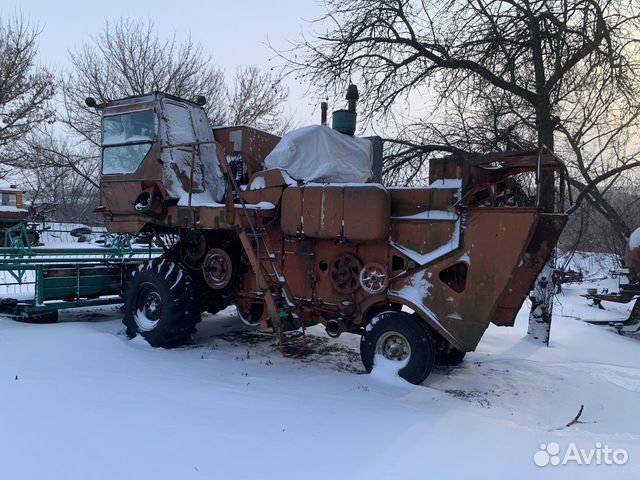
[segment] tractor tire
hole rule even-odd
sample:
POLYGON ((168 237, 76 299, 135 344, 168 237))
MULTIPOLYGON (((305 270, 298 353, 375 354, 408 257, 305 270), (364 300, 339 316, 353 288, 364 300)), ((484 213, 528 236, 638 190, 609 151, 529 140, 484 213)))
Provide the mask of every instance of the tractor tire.
POLYGON ((234 297, 232 291, 228 289, 218 290, 214 290, 209 287, 206 282, 201 271, 195 270, 190 270, 189 272, 193 278, 193 283, 196 294, 199 298, 200 306, 202 312, 207 312, 214 315, 233 303, 234 297))
POLYGON ((24 323, 39 324, 52 324, 58 322, 58 311, 54 311, 47 312, 32 313, 25 315, 18 316, 12 317, 17 321, 24 323))
POLYGON ((406 364, 397 373, 403 378, 413 384, 421 384, 429 375, 434 367, 436 350, 433 336, 422 320, 404 312, 396 311, 386 311, 377 315, 366 328, 361 338, 360 348, 361 358, 367 372, 371 372, 377 355, 406 364))
POLYGON ((128 282, 125 293, 124 312, 123 322, 128 336, 132 338, 139 334, 153 347, 172 348, 183 345, 191 340, 191 336, 196 330, 195 326, 199 322, 202 309, 194 289, 191 277, 179 263, 161 257, 142 265, 128 282))
POLYGON ((82 227, 78 227, 71 230, 70 233, 71 236, 77 238, 81 237, 83 235, 88 235, 92 234, 92 230, 90 227, 84 226, 82 227))
POLYGON ((463 362, 466 352, 459 350, 452 346, 449 342, 443 341, 443 348, 436 353, 435 362, 436 366, 456 366, 463 362))
POLYGON ((39 246, 40 244, 40 236, 39 234, 36 230, 30 229, 28 230, 27 231, 27 236, 29 244, 29 246, 39 246))

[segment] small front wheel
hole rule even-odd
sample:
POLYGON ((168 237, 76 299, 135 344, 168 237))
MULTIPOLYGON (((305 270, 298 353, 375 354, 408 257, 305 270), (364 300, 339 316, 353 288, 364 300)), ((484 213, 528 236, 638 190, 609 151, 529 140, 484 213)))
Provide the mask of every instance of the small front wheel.
POLYGON ((422 325, 422 320, 404 312, 392 311, 386 311, 377 315, 365 329, 361 339, 360 350, 362 361, 367 371, 372 372, 376 357, 382 357, 392 361, 397 361, 402 367, 397 374, 412 384, 421 384, 432 371, 435 361, 435 345, 432 335, 426 325, 422 325))

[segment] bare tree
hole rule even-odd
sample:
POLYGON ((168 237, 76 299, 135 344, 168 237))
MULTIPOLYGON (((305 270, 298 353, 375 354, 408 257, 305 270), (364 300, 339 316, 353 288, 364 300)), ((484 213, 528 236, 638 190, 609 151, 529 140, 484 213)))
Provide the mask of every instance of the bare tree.
POLYGON ((99 201, 99 185, 93 178, 95 163, 90 147, 79 147, 67 138, 63 139, 54 135, 49 129, 43 129, 28 136, 21 144, 21 154, 24 161, 21 166, 24 176, 23 188, 27 191, 27 198, 34 212, 48 210, 57 220, 83 223, 99 219, 93 212, 99 201))
POLYGON ((254 66, 237 67, 233 86, 227 94, 228 112, 226 123, 238 125, 245 124, 277 134, 282 134, 291 128, 292 122, 291 117, 284 114, 284 106, 289 94, 288 88, 282 85, 281 79, 269 72, 264 72, 254 66))
MULTIPOLYGON (((623 101, 624 115, 610 116, 609 120, 631 124, 637 110, 638 86, 635 61, 638 57, 636 37, 640 25, 633 0, 325 0, 329 12, 319 23, 325 29, 310 40, 304 40, 294 45, 295 55, 283 54, 296 74, 326 88, 341 89, 346 82, 355 80, 362 84, 366 111, 387 118, 395 116, 400 101, 410 101, 421 94, 435 98, 435 108, 445 115, 452 104, 464 105, 461 112, 465 118, 476 106, 492 113, 489 125, 497 143, 508 143, 519 137, 555 149, 557 132, 562 128, 575 132, 578 126, 570 116, 580 111, 574 105, 580 104, 587 122, 594 121, 588 107, 596 94, 609 95, 609 106, 623 101)), ((545 268, 532 295, 530 332, 548 343, 552 315, 553 291, 551 268, 545 268)), ((550 211, 554 208, 553 175, 542 176, 544 210, 550 211)), ((465 121, 459 139, 469 135, 469 122, 465 121)), ((416 154, 406 148, 400 151, 405 158, 416 154)), ((596 129, 592 129, 582 142, 596 135, 596 129)), ((610 150, 601 159, 615 157, 610 150)), ((415 152, 423 148, 416 141, 415 152)))
POLYGON ((22 17, 13 17, 5 20, 0 16, 0 156, 3 164, 10 163, 14 158, 13 147, 37 126, 53 120, 54 111, 50 108, 49 101, 55 93, 53 76, 49 71, 36 65, 38 29, 22 17))
POLYGON ((202 94, 207 100, 205 109, 212 124, 243 123, 278 132, 288 125, 282 106, 288 96, 288 90, 282 86, 279 78, 268 72, 262 72, 256 67, 238 68, 232 89, 227 87, 224 73, 203 50, 202 46, 194 43, 190 38, 179 42, 174 35, 165 41, 160 38, 152 21, 121 19, 113 23, 107 22, 103 33, 97 35, 78 49, 70 52, 71 70, 64 78, 63 89, 65 113, 62 117, 62 121, 95 145, 99 143, 99 114, 84 104, 86 96, 93 96, 99 103, 118 98, 158 91, 162 91, 187 99, 194 99, 202 94))
POLYGON ((180 42, 173 36, 165 40, 160 39, 152 21, 121 19, 113 23, 106 23, 104 32, 97 35, 78 49, 69 53, 71 69, 64 77, 62 87, 65 110, 61 120, 86 139, 95 144, 99 144, 100 126, 98 113, 85 105, 84 100, 87 96, 93 96, 100 103, 114 99, 157 91, 163 91, 188 99, 195 99, 200 94, 208 99, 206 107, 210 119, 214 124, 222 122, 226 116, 225 98, 226 92, 224 73, 213 62, 212 58, 204 54, 202 45, 194 44, 190 38, 180 42))

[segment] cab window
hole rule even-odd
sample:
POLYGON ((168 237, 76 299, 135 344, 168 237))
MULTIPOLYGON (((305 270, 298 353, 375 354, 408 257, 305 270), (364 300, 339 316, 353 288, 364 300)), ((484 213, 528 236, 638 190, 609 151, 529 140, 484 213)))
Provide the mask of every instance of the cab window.
POLYGON ((102 174, 126 174, 135 172, 151 149, 156 131, 154 116, 152 110, 141 111, 117 115, 104 116, 102 122, 103 151, 102 158, 102 174))

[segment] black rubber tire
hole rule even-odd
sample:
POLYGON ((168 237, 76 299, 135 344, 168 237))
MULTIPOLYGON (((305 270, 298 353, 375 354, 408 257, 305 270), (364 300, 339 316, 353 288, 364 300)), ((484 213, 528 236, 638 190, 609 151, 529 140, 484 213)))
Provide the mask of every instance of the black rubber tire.
POLYGON ((233 303, 234 297, 229 287, 221 290, 212 290, 207 284, 201 271, 199 270, 188 270, 194 279, 194 288, 200 300, 200 305, 203 312, 207 312, 213 315, 223 310, 229 305, 233 303))
POLYGON ((30 229, 28 230, 27 231, 27 236, 29 244, 29 246, 38 246, 40 243, 40 238, 39 234, 36 230, 30 229))
POLYGON ((387 332, 396 332, 404 336, 409 344, 411 351, 407 364, 398 372, 401 377, 413 384, 420 384, 430 375, 435 363, 435 344, 431 333, 422 320, 414 317, 408 313, 396 311, 386 311, 377 315, 366 328, 361 338, 360 348, 361 358, 367 372, 372 372, 378 340, 387 332))
POLYGON ((15 320, 25 323, 38 324, 53 324, 58 322, 58 311, 54 311, 38 313, 32 313, 27 315, 19 316, 14 317, 15 320))
POLYGON ((73 237, 79 237, 83 235, 88 235, 92 234, 92 229, 89 227, 83 226, 85 227, 79 227, 75 228, 70 231, 70 235, 73 237))
POLYGON ((201 319, 202 308, 199 300, 195 293, 191 277, 180 264, 169 259, 161 257, 141 265, 128 282, 125 293, 124 312, 123 322, 126 327, 126 333, 131 339, 139 333, 152 347, 173 348, 188 343, 196 330, 195 326, 201 319), (153 291, 162 302, 158 319, 152 327, 145 329, 140 328, 136 320, 142 321, 138 316, 146 295, 153 291))
POLYGON ((435 362, 436 366, 456 366, 463 362, 466 352, 459 350, 452 346, 449 342, 443 341, 444 344, 441 350, 436 353, 435 362))

